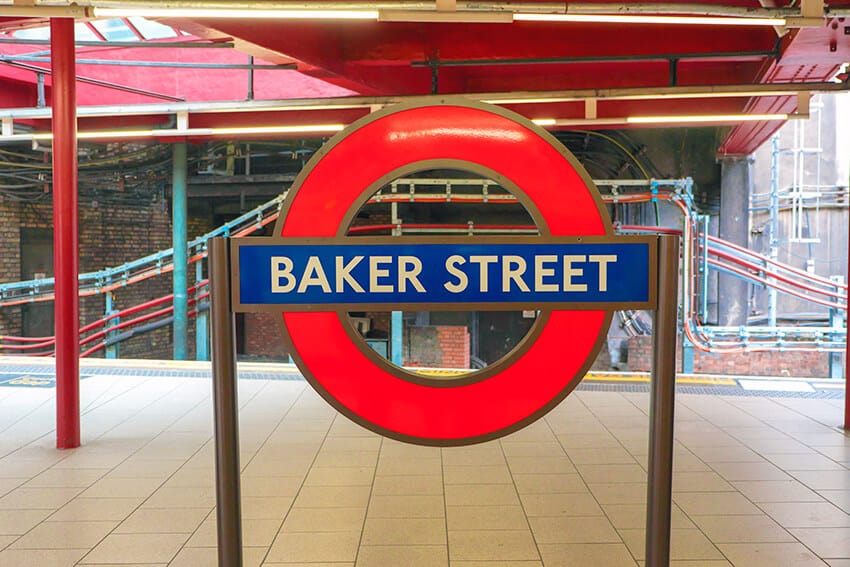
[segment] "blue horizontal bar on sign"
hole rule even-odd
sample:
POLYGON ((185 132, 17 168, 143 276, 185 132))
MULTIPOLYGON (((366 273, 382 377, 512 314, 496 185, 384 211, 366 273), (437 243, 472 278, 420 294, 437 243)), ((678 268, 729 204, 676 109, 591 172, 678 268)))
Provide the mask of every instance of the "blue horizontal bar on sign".
POLYGON ((506 243, 481 243, 468 239, 463 243, 362 243, 355 239, 350 243, 322 243, 317 239, 309 243, 275 240, 261 243, 258 239, 234 243, 234 264, 238 273, 233 276, 235 310, 251 311, 263 306, 274 306, 284 310, 327 310, 329 306, 356 309, 360 306, 423 306, 438 306, 451 309, 466 306, 489 309, 505 306, 541 309, 552 308, 648 308, 654 301, 654 238, 618 237, 599 242, 578 242, 506 243))

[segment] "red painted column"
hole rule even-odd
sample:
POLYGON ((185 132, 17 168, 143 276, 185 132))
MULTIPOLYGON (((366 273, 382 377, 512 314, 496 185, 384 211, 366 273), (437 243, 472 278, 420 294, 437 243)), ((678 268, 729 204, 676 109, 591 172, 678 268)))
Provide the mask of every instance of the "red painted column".
POLYGON ((50 22, 51 38, 52 84, 54 245, 56 364, 56 416, 57 448, 73 448, 80 446, 79 349, 78 250, 77 151, 76 92, 75 73, 74 19, 53 17, 50 22))

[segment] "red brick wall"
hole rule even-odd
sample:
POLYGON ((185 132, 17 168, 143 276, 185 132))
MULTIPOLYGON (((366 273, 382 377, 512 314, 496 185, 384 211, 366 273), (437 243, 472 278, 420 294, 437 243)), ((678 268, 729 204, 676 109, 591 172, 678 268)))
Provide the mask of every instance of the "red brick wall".
POLYGON ((282 359, 287 357, 287 352, 282 341, 279 323, 279 315, 268 313, 245 313, 244 318, 244 355, 256 357, 282 359))
POLYGON ((403 340, 403 365, 414 367, 459 368, 469 368, 470 360, 470 338, 468 330, 465 326, 413 326, 405 328, 403 340))
MULTIPOLYGON (((79 211, 79 271, 84 273, 118 265, 167 248, 171 247, 171 220, 169 211, 160 202, 141 205, 123 205, 81 201, 79 211)), ((49 200, 34 204, 0 200, 0 282, 20 281, 21 277, 20 228, 39 228, 49 230, 53 229, 52 206, 49 200)), ((119 353, 120 358, 171 358, 173 350, 171 326, 134 337, 120 344, 119 353)), ((172 290, 172 275, 167 273, 115 291, 113 305, 115 309, 122 309, 169 294, 172 290)), ((102 294, 80 299, 81 326, 104 317, 105 299, 102 294)), ((21 308, 1 308, 0 313, 0 334, 21 335, 21 308)), ((196 217, 190 223, 190 239, 209 231, 211 220, 196 217)), ((194 323, 190 321, 189 357, 194 357, 194 323)), ((194 266, 190 266, 189 282, 194 283, 194 266)), ((102 349, 96 356, 104 356, 102 349)), ((83 350, 95 344, 90 342, 83 350)))
MULTIPOLYGON (((829 353, 807 352, 757 352, 726 354, 710 354, 694 349, 694 373, 764 376, 790 376, 812 378, 824 378, 829 376, 829 353)), ((639 336, 629 338, 628 353, 628 368, 634 371, 649 371, 651 367, 651 336, 639 336)), ((681 342, 677 347, 677 370, 681 372, 681 342)))

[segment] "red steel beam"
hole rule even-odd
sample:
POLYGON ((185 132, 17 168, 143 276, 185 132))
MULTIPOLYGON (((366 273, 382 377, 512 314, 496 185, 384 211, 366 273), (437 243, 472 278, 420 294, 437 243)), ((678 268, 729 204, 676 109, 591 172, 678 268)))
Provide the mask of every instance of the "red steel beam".
POLYGON ((55 294, 56 379, 56 446, 61 449, 80 447, 79 340, 78 264, 77 144, 74 19, 52 18, 50 22, 51 34, 51 55, 53 72, 52 107, 53 133, 53 181, 55 294))

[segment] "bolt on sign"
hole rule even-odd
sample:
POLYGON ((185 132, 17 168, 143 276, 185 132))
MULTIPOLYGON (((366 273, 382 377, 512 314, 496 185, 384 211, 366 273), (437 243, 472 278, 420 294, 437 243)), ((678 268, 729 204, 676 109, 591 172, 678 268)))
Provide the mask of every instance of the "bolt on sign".
POLYGON ((362 426, 389 437, 423 445, 458 446, 494 439, 523 428, 559 404, 577 386, 604 343, 614 309, 655 309, 653 378, 651 387, 646 566, 669 566, 678 257, 678 236, 616 236, 598 191, 580 164, 555 138, 522 116, 492 105, 431 98, 422 103, 392 106, 361 119, 330 140, 308 163, 287 195, 272 238, 212 239, 210 257, 213 382, 216 448, 218 554, 220 567, 242 567, 240 478, 233 312, 267 311, 278 314, 289 351, 307 380, 336 409, 362 426), (371 196, 395 179, 426 170, 463 170, 490 179, 512 193, 532 217, 539 231, 537 236, 440 238, 346 237, 354 217, 371 196), (457 377, 418 374, 392 365, 365 344, 347 315, 349 311, 396 311, 405 310, 514 310, 539 314, 528 336, 507 356, 487 368, 457 377))
POLYGON ((400 440, 427 445, 464 445, 503 436, 537 419, 558 404, 580 381, 604 343, 613 309, 649 309, 654 307, 655 236, 614 237, 610 219, 594 184, 577 160, 551 135, 524 118, 497 107, 450 100, 442 104, 398 106, 367 116, 330 141, 308 164, 288 194, 273 237, 232 240, 231 246, 233 310, 281 313, 283 334, 301 371, 316 390, 339 411, 369 429, 400 440), (352 220, 362 205, 385 184, 402 176, 433 169, 465 170, 495 180, 513 193, 535 220, 541 236, 433 238, 345 237, 352 220), (424 376, 390 364, 357 338, 345 313, 352 311, 408 310, 541 310, 535 329, 519 348, 495 365, 453 380, 424 376))

